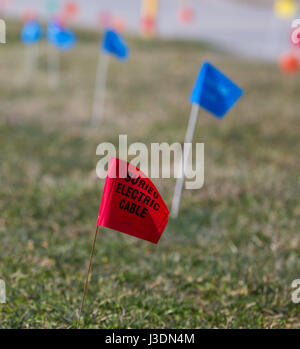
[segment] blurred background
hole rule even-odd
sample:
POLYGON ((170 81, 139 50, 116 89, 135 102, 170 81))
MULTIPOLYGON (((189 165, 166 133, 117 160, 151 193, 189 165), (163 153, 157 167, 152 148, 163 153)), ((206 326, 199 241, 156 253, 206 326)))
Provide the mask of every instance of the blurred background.
MULTIPOLYGON (((7 284, 7 303, 0 306, 0 328, 71 328, 75 326, 104 181, 97 179, 95 169, 100 157, 96 155, 97 144, 110 141, 118 147, 118 135, 127 134, 129 143, 142 142, 150 146, 150 142, 183 142, 190 109, 189 96, 203 60, 210 61, 244 89, 244 96, 221 122, 201 110, 193 142, 205 143, 205 186, 199 191, 184 191, 179 219, 171 220, 158 246, 104 228, 97 243, 82 328, 283 328, 300 327, 299 306, 291 301, 291 282, 300 277, 299 255, 299 152, 300 110, 299 47, 291 42, 291 22, 299 17, 299 1, 243 0, 87 0, 83 1, 1 0, 1 18, 6 22, 6 44, 0 44, 0 276, 7 284), (101 60, 100 43, 106 27, 111 27, 125 37, 130 49, 129 61, 121 62, 111 57, 109 62, 102 122, 96 125, 91 125, 92 109, 98 64, 101 60), (50 44, 45 36, 48 22, 54 18, 76 35, 76 41, 67 50, 50 44), (20 40, 25 23, 37 21, 43 29, 43 36, 31 43, 20 40)), ((175 181, 154 180, 170 209, 175 181)))
MULTIPOLYGON (((298 9, 286 15, 287 9, 280 12, 274 11, 274 0, 268 0, 159 0, 149 2, 149 13, 153 15, 155 21, 154 25, 156 33, 159 37, 193 40, 198 41, 202 40, 210 42, 246 57, 275 60, 282 51, 288 48, 287 36, 290 29, 290 19, 297 13, 298 9), (152 11, 151 7, 157 8, 152 11)), ((120 0, 100 0, 79 0, 75 3, 80 7, 80 15, 76 19, 76 24, 90 28, 97 28, 102 17, 102 23, 110 17, 118 25, 131 34, 140 33, 142 25, 143 9, 147 8, 147 1, 137 0, 124 1, 120 0)), ((7 3, 5 14, 9 17, 15 18, 21 15, 27 9, 34 9, 40 17, 46 19, 49 14, 43 0, 2 0, 3 4, 7 3)), ((281 1, 285 4, 290 1, 281 1)), ((147 10, 143 13, 147 15, 147 10)))

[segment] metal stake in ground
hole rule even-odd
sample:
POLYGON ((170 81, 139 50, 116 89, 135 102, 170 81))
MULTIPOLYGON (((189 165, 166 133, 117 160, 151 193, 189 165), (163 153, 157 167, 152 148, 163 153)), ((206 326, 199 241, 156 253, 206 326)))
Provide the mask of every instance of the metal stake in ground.
POLYGON ((95 246, 97 238, 97 236, 99 229, 99 227, 98 224, 95 232, 94 239, 92 246, 91 253, 90 257, 88 270, 85 283, 84 290, 82 296, 81 304, 78 317, 78 325, 79 325, 82 312, 84 304, 86 294, 88 283, 90 273, 91 269, 92 262, 95 246))
POLYGON ((109 55, 107 54, 100 54, 99 57, 97 72, 96 77, 93 106, 92 115, 92 122, 93 124, 100 123, 100 122, 102 118, 104 107, 104 103, 106 87, 108 69, 109 65, 109 55))
POLYGON ((39 44, 37 43, 33 43, 35 44, 27 45, 26 44, 25 51, 25 81, 28 82, 32 77, 36 68, 38 62, 39 54, 39 44))
POLYGON ((57 48, 52 45, 48 42, 47 48, 48 74, 48 80, 49 86, 53 89, 55 89, 59 87, 61 79, 60 76, 60 53, 57 48))
POLYGON ((187 164, 191 150, 193 137, 198 118, 199 105, 193 103, 192 106, 188 127, 186 132, 184 148, 184 155, 183 160, 181 166, 181 172, 179 177, 177 180, 174 193, 171 212, 171 216, 174 218, 177 218, 180 206, 181 199, 186 169, 187 164))

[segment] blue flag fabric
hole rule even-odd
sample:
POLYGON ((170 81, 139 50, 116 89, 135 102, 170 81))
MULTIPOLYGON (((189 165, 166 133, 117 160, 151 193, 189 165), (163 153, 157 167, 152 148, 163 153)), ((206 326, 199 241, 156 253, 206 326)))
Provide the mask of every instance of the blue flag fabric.
POLYGON ((77 41, 76 37, 74 33, 71 29, 64 29, 58 33, 56 39, 56 44, 57 48, 63 51, 69 50, 73 48, 75 45, 77 41))
POLYGON ((61 30, 61 26, 60 25, 57 21, 53 20, 52 20, 48 23, 47 30, 47 39, 51 44, 56 45, 56 37, 60 30, 61 30))
POLYGON ((26 45, 30 45, 35 43, 41 39, 43 35, 43 30, 41 24, 36 20, 30 20, 25 23, 22 30, 21 35, 21 41, 26 45))
POLYGON ((106 53, 111 54, 115 56, 120 60, 126 60, 129 56, 129 49, 126 42, 122 36, 118 33, 112 29, 108 29, 104 34, 101 46, 102 51, 106 53))
POLYGON ((201 68, 190 98, 191 103, 199 105, 218 118, 222 118, 233 106, 243 93, 242 89, 216 68, 208 62, 204 62, 201 68))
POLYGON ((60 25, 61 24, 57 21, 53 20, 48 23, 47 33, 47 37, 48 41, 60 50, 64 51, 72 49, 75 45, 77 40, 75 35, 73 31, 71 29, 67 29, 60 25))

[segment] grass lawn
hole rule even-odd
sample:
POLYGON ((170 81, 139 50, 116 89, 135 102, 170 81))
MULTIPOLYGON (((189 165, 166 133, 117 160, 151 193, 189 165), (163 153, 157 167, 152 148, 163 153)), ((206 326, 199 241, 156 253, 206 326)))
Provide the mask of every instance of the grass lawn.
MULTIPOLYGON (((7 304, 0 304, 0 328, 71 328, 75 326, 104 181, 96 178, 95 169, 99 158, 96 154, 96 146, 105 140, 117 144, 119 134, 128 134, 130 142, 170 142, 183 141, 190 108, 188 97, 202 61, 209 60, 223 70, 244 88, 245 94, 234 110, 221 122, 201 112, 194 141, 205 143, 205 186, 200 191, 185 191, 179 220, 170 222, 158 246, 106 229, 101 231, 97 244, 81 328, 223 328, 300 327, 300 305, 291 303, 291 282, 300 277, 299 193, 300 105, 300 77, 284 77, 276 66, 243 61, 203 44, 171 41, 146 41, 128 38, 132 56, 128 63, 111 62, 104 120, 98 128, 89 126, 91 103, 97 60, 99 37, 94 33, 80 32, 77 49, 62 55, 63 82, 61 90, 52 92, 47 85, 46 62, 42 44, 38 69, 27 84, 23 78, 24 49, 18 41, 18 25, 8 23, 8 45, 1 46, 0 87, 0 276, 7 283, 7 304)), ((170 208, 175 180, 155 181, 170 208)))

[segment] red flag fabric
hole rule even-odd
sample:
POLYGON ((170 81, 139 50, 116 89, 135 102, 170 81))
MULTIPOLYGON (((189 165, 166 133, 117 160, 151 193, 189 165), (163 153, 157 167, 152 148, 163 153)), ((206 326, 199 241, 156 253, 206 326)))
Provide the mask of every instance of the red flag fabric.
POLYGON ((144 240, 157 244, 167 224, 169 215, 168 209, 153 183, 145 174, 136 167, 125 161, 112 157, 110 160, 98 218, 97 225, 113 229, 144 240))

